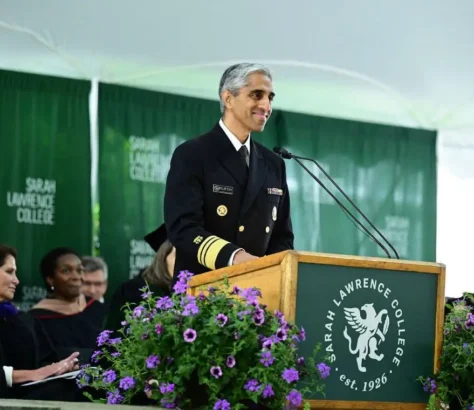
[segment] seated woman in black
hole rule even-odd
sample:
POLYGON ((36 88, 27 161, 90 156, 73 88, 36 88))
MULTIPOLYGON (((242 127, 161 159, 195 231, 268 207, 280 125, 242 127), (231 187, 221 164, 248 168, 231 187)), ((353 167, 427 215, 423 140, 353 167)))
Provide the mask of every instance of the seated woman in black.
POLYGON ((148 286, 155 296, 165 296, 170 294, 170 290, 174 268, 175 254, 175 249, 168 239, 164 223, 156 230, 149 234, 144 238, 153 249, 157 253, 152 264, 142 272, 134 278, 122 283, 114 293, 111 299, 108 314, 104 328, 108 330, 116 331, 122 327, 121 323, 126 317, 122 307, 127 303, 138 305, 143 299, 141 290, 148 284, 148 286))
POLYGON ((77 392, 74 380, 53 380, 46 383, 26 387, 20 385, 23 383, 42 380, 51 376, 64 374, 77 368, 77 352, 63 360, 59 361, 51 344, 40 323, 29 315, 19 312, 11 302, 15 294, 15 290, 19 283, 16 273, 16 250, 0 244, 0 398, 34 399, 43 400, 61 400, 66 401, 75 400, 77 392))
POLYGON ((73 249, 65 248, 56 248, 47 253, 40 262, 40 270, 45 284, 50 293, 48 297, 42 300, 28 312, 41 321, 48 335, 60 357, 65 357, 74 351, 79 351, 81 361, 87 361, 95 347, 97 335, 101 332, 106 311, 103 304, 91 298, 86 298, 81 292, 83 269, 80 257, 73 249))

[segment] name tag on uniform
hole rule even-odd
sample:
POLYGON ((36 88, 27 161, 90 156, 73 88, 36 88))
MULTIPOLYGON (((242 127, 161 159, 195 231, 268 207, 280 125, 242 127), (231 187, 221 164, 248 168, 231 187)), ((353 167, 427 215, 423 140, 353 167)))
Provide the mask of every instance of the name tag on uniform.
POLYGON ((267 188, 267 192, 269 195, 273 195, 282 196, 283 194, 283 190, 278 188, 267 188))
POLYGON ((233 195, 234 191, 234 187, 230 186, 219 185, 217 184, 213 184, 213 192, 215 193, 229 195, 233 195))

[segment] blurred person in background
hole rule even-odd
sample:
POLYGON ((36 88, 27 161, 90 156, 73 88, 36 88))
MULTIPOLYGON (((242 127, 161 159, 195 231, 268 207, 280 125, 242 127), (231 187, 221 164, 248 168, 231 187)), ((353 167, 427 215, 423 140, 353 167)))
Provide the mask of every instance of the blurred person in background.
POLYGON ((82 360, 87 360, 92 352, 98 335, 102 329, 106 311, 105 306, 97 300, 82 295, 82 280, 84 272, 81 259, 75 250, 68 248, 61 247, 50 250, 42 259, 40 265, 40 271, 45 285, 49 293, 48 297, 42 300, 28 312, 41 321, 47 333, 60 357, 65 357, 74 351, 80 351, 82 360))
POLYGON ((19 311, 12 303, 19 281, 17 274, 16 259, 17 255, 15 249, 0 244, 0 398, 6 398, 73 401, 77 393, 74 380, 57 379, 47 383, 28 386, 22 386, 23 383, 43 380, 49 377, 60 375, 77 369, 77 357, 79 353, 75 352, 60 362, 40 321, 29 315, 19 311))
POLYGON ((104 329, 116 331, 122 327, 121 323, 125 318, 125 314, 123 308, 126 303, 133 305, 138 305, 143 299, 143 293, 142 289, 147 285, 154 296, 165 296, 170 294, 175 258, 175 249, 168 239, 166 229, 164 223, 157 229, 144 237, 146 241, 156 253, 155 257, 151 265, 134 278, 124 282, 120 285, 111 298, 109 310, 104 329))
POLYGON ((104 296, 107 290, 108 268, 106 263, 102 258, 89 256, 82 257, 82 264, 84 269, 82 293, 86 296, 94 299, 103 303, 104 301, 104 296))

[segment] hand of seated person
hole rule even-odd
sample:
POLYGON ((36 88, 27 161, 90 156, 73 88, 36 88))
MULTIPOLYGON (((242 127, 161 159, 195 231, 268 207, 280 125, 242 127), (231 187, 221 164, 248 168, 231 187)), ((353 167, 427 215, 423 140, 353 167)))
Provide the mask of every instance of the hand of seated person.
POLYGON ((78 369, 77 358, 79 356, 79 352, 75 352, 68 357, 64 359, 57 363, 53 363, 53 364, 42 367, 33 371, 33 377, 32 381, 42 380, 55 375, 60 375, 78 369))

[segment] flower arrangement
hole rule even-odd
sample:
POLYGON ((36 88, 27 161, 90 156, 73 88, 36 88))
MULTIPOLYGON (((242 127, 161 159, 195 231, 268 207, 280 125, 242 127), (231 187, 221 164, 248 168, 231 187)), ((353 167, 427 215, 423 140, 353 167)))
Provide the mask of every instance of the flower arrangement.
POLYGON ((201 292, 197 298, 187 294, 188 284, 192 274, 186 271, 180 273, 172 296, 155 298, 148 289, 143 289, 143 301, 135 307, 126 306, 126 320, 122 322, 121 337, 112 337, 112 332, 105 330, 98 338, 99 349, 92 358, 100 363, 95 366, 85 365, 77 379, 79 386, 101 392, 102 398, 94 400, 89 393, 85 393, 92 400, 112 404, 131 403, 135 397, 145 394, 150 403, 167 408, 183 408, 223 410, 252 408, 281 409, 285 407, 292 409, 303 405, 303 396, 310 392, 324 394, 323 380, 330 375, 330 368, 322 361, 316 364, 321 345, 315 347, 313 356, 308 358, 299 357, 297 346, 299 342, 305 340, 305 330, 287 322, 281 311, 270 312, 257 300, 261 293, 257 288, 241 289, 235 286, 231 289, 226 279, 220 288, 208 288, 206 294, 201 292))
POLYGON ((420 377, 424 390, 430 394, 429 404, 426 409, 433 410, 444 409, 459 410, 474 410, 474 316, 471 312, 474 299, 469 294, 465 294, 463 298, 445 306, 449 311, 445 319, 442 353, 440 357, 440 368, 438 373, 431 377, 420 377))

